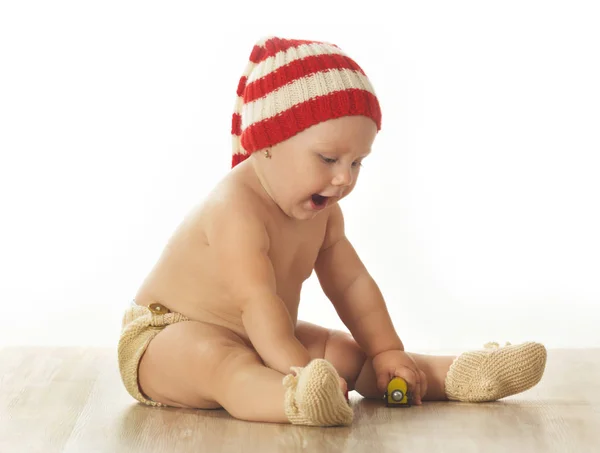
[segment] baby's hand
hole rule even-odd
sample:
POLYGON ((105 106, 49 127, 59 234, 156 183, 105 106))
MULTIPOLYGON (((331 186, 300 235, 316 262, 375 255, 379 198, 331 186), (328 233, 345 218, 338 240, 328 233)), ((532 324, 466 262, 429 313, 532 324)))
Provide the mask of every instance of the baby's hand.
POLYGON ((373 365, 377 380, 377 384, 378 390, 384 393, 390 380, 394 377, 401 377, 407 382, 409 391, 412 391, 414 404, 418 405, 422 404, 422 398, 425 394, 427 390, 427 379, 425 373, 419 369, 414 360, 406 352, 398 350, 390 350, 377 354, 373 359, 373 365))

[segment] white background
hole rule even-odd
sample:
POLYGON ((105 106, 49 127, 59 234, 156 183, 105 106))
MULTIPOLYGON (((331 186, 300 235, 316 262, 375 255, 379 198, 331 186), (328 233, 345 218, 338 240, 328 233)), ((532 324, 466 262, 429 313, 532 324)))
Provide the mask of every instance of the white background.
MULTIPOLYGON (((62 1, 46 2, 6 1, 0 8, 0 303, 2 308, 0 344, 116 345, 122 313, 180 221, 230 169, 231 117, 237 85, 256 39, 268 35, 335 42, 362 66, 376 88, 383 111, 383 126, 353 194, 343 202, 348 235, 381 288, 399 332, 408 350, 480 347, 484 342, 538 340, 550 347, 599 347, 600 291, 600 83, 600 8, 596 2, 555 1, 351 2, 210 2, 211 12, 199 2, 62 1)), ((304 288, 300 318, 332 327, 343 328, 312 276, 304 288)))

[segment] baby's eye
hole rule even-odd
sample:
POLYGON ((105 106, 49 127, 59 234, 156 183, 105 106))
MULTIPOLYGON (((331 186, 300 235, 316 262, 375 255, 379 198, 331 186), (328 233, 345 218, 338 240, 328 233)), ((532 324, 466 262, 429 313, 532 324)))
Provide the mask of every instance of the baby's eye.
MULTIPOLYGON (((327 164, 333 164, 337 162, 337 159, 332 158, 328 158, 322 155, 319 155, 322 161, 326 163, 327 164)), ((356 161, 352 163, 352 167, 360 167, 362 166, 362 162, 360 161, 356 161)))
POLYGON ((323 161, 324 162, 328 164, 332 164, 336 162, 337 160, 338 159, 328 158, 322 155, 320 155, 320 157, 323 161))

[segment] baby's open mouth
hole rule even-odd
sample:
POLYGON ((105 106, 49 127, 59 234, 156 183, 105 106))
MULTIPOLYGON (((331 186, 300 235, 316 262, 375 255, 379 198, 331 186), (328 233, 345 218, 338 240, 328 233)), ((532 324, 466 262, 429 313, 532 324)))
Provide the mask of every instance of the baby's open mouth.
POLYGON ((329 198, 318 194, 313 194, 312 196, 312 200, 315 205, 318 206, 323 206, 327 201, 328 199, 329 198))

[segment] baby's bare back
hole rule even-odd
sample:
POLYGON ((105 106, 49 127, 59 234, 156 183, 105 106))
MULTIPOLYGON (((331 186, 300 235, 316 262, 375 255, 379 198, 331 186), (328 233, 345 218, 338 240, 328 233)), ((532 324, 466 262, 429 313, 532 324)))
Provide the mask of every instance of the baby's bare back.
POLYGON ((269 247, 267 253, 272 266, 278 295, 285 303, 294 322, 296 322, 302 283, 310 276, 325 236, 327 213, 305 221, 291 220, 272 202, 260 193, 260 189, 244 169, 232 172, 212 191, 202 204, 192 210, 170 238, 159 259, 141 286, 135 297, 137 305, 147 305, 157 302, 192 319, 228 328, 249 342, 248 336, 242 323, 239 297, 231 288, 235 286, 236 276, 233 272, 235 256, 219 234, 215 234, 226 222, 240 222, 238 209, 243 205, 244 213, 262 221, 268 236, 269 247))

